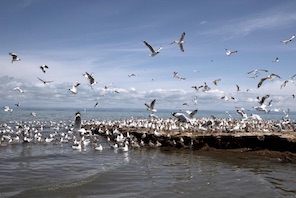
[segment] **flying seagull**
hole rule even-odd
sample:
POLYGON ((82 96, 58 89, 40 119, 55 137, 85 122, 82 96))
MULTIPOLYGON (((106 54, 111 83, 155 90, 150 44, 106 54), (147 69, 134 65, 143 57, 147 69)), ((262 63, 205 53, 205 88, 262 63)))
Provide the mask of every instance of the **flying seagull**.
POLYGON ((46 70, 44 70, 50 68, 46 65, 41 65, 40 68, 43 72, 44 73, 46 73, 46 70))
POLYGON ((90 73, 86 72, 82 75, 87 78, 92 89, 92 86, 96 84, 97 83, 93 77, 93 74, 88 74, 90 73))
POLYGON ((279 58, 277 57, 276 56, 275 60, 271 61, 277 63, 279 62, 279 58))
POLYGON ((184 52, 184 47, 183 46, 184 42, 185 32, 183 32, 179 40, 178 41, 174 41, 171 43, 169 44, 176 44, 174 43, 179 44, 181 51, 184 52))
POLYGON ((77 87, 81 84, 77 82, 77 83, 70 88, 69 87, 69 92, 70 90, 73 94, 77 94, 77 87))
POLYGON ((161 45, 158 50, 155 51, 151 45, 145 41, 143 39, 144 44, 149 48, 151 52, 150 56, 153 57, 159 53, 161 52, 159 51, 163 48, 162 47, 161 45))
POLYGON ((226 49, 225 48, 226 54, 227 55, 229 56, 238 52, 237 50, 235 51, 233 51, 226 49))
POLYGON ((53 82, 54 81, 46 81, 38 77, 37 77, 39 80, 45 84, 53 82))
POLYGON ((246 74, 257 74, 260 72, 258 71, 268 72, 268 70, 264 69, 256 69, 251 71, 250 71, 246 74))
POLYGON ((266 77, 262 78, 259 82, 257 86, 257 88, 260 88, 262 84, 265 80, 271 80, 275 78, 275 77, 282 78, 278 75, 273 73, 271 74, 266 77))
POLYGON ((216 85, 218 85, 218 82, 222 81, 220 80, 222 79, 217 79, 212 82, 216 85))
POLYGON ((17 57, 19 56, 15 53, 12 52, 8 54, 11 55, 12 58, 11 63, 13 63, 15 61, 20 61, 21 59, 17 57))
POLYGON ((19 93, 24 93, 24 92, 20 87, 16 87, 12 90, 17 91, 21 92, 19 93))
POLYGON ((156 100, 155 98, 150 104, 149 106, 146 102, 145 105, 146 106, 148 111, 157 112, 156 108, 155 110, 154 108, 156 100))
POLYGON ((292 41, 295 37, 295 34, 293 35, 288 39, 281 41, 282 42, 285 44, 287 44, 292 41))
POLYGON ((179 112, 173 112, 172 115, 176 118, 178 118, 176 119, 180 122, 183 122, 190 123, 190 119, 184 114, 179 112))

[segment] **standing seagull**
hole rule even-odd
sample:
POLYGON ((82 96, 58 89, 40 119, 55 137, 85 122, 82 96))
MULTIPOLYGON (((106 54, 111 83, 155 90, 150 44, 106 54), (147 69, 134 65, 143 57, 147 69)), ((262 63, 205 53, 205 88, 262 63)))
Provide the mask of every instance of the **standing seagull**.
POLYGON ((159 53, 161 52, 159 51, 163 48, 162 47, 161 45, 158 50, 155 51, 151 45, 145 41, 143 39, 144 44, 149 48, 152 53, 151 52, 150 56, 153 57, 159 53))
POLYGON ((157 112, 156 108, 155 110, 154 108, 156 100, 155 98, 150 104, 149 106, 146 102, 145 105, 146 106, 148 111, 155 112, 157 112))
POLYGON ((16 53, 10 53, 8 54, 12 56, 12 60, 11 63, 13 63, 15 61, 19 61, 22 59, 18 58, 18 57, 16 53))
POLYGON ((171 43, 169 44, 175 44, 173 43, 179 44, 180 48, 181 51, 184 52, 184 50, 183 46, 184 42, 185 32, 183 32, 179 40, 180 41, 174 41, 171 43))
POLYGON ((264 81, 269 79, 270 80, 274 79, 275 77, 282 78, 278 75, 273 73, 268 76, 263 78, 259 81, 259 82, 257 86, 257 88, 260 88, 262 84, 264 81))
POLYGON ((229 56, 238 52, 237 50, 235 51, 231 51, 227 49, 225 49, 227 57, 228 56, 229 56))

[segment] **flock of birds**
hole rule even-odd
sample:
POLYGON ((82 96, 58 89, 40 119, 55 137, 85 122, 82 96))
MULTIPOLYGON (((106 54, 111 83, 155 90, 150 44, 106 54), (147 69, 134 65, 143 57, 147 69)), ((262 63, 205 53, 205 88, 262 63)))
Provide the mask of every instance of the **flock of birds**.
MULTIPOLYGON (((236 113, 243 118, 239 121, 230 118, 230 120, 224 119, 219 119, 214 116, 210 118, 195 119, 194 116, 199 112, 197 108, 192 111, 181 112, 177 111, 171 113, 173 118, 166 119, 160 118, 156 115, 157 111, 155 107, 156 99, 154 99, 149 103, 144 103, 149 113, 150 111, 149 119, 143 120, 126 120, 119 123, 114 120, 114 123, 105 121, 102 123, 95 122, 97 126, 107 125, 122 126, 118 128, 113 128, 111 132, 107 129, 96 129, 99 134, 103 134, 117 143, 109 146, 126 152, 130 144, 136 147, 139 145, 145 145, 144 137, 136 139, 126 132, 125 136, 119 130, 126 127, 134 127, 145 128, 153 131, 154 136, 159 136, 164 131, 176 130, 183 131, 221 131, 226 132, 260 130, 264 131, 269 130, 275 130, 282 131, 286 129, 296 130, 296 124, 288 118, 289 109, 282 112, 286 113, 281 122, 275 123, 268 121, 263 121, 259 115, 253 113, 248 116, 245 109, 236 107, 236 113), (260 129, 255 125, 259 123, 264 127, 260 129)), ((81 120, 80 113, 75 114, 75 122, 66 127, 68 133, 57 134, 57 132, 51 134, 47 137, 42 139, 43 124, 39 123, 39 130, 32 126, 27 128, 26 124, 19 123, 15 124, 16 132, 6 124, 2 124, 1 128, 1 145, 17 141, 22 142, 38 141, 48 143, 52 142, 59 143, 67 142, 71 140, 73 149, 80 149, 91 143, 94 145, 95 150, 102 150, 102 144, 96 145, 98 139, 93 137, 93 131, 87 131, 81 127, 81 120), (74 134, 75 131, 79 133, 79 141, 74 134), (70 125, 73 127, 69 130, 70 125)), ((258 106, 252 107, 258 111, 268 113, 272 110, 266 108, 271 106, 272 99, 266 105, 266 101, 270 96, 269 94, 262 97, 257 96, 258 106)), ((268 80, 272 80, 276 78, 282 79, 278 74, 272 73, 259 80, 257 87, 258 89, 268 80)), ((250 77, 255 79, 260 76, 263 72, 268 73, 267 69, 255 69, 247 73, 250 77)), ((87 80, 89 85, 92 89, 97 82, 91 73, 86 72, 82 74, 87 80)), ((198 86, 191 86, 197 91, 207 92, 211 90, 209 83, 205 82, 198 86)), ((151 52, 150 56, 153 57, 159 54, 162 49, 161 45, 156 51, 147 41, 143 40, 143 42, 151 52)), ((179 40, 174 41, 170 43, 179 45, 181 52, 185 52, 184 47, 185 32, 183 32, 179 40)), ((81 83, 78 82, 68 89, 73 94, 78 94, 77 89, 81 83)), ((16 53, 8 53, 11 57, 11 63, 21 60, 16 53)), ((285 87, 287 83, 294 83, 296 74, 289 79, 284 81, 280 88, 285 87)), ((236 50, 225 49, 226 56, 231 56, 239 52, 236 50)), ((173 71, 173 77, 185 81, 186 77, 181 77, 177 71, 173 71)), ((145 143, 151 146, 161 146, 160 142, 153 142, 150 140, 145 143)), ((40 68, 44 74, 49 69, 49 65, 41 65, 40 68)), ((292 42, 296 35, 294 35, 288 39, 281 41, 285 44, 292 42)), ((225 96, 220 97, 224 100, 237 100, 232 96, 225 96)), ((47 84, 53 82, 53 80, 45 80, 37 77, 43 84, 47 84)), ((211 82, 216 86, 220 83, 221 79, 216 79, 211 82)), ((2 109, 6 112, 11 112, 14 110, 6 106, 2 109)), ((21 87, 15 87, 14 90, 24 93, 21 87)), ((237 92, 241 91, 239 85, 236 84, 237 92)), ((194 104, 197 104, 197 97, 194 97, 194 104)), ((137 76, 135 74, 130 74, 129 77, 137 76)), ((35 117, 37 115, 33 112, 30 114, 35 117)), ((278 56, 274 62, 279 62, 278 56)), ((112 85, 105 86, 105 89, 112 85)), ((95 107, 99 104, 97 101, 95 107)), ((188 105, 186 102, 182 105, 188 105)), ((227 111, 229 117, 232 117, 227 111)), ((20 106, 19 102, 16 106, 20 106)))

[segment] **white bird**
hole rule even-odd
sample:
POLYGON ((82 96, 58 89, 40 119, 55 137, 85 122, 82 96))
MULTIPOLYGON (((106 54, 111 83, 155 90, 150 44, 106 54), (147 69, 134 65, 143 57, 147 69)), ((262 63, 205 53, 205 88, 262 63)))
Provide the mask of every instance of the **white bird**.
POLYGON ((261 121, 263 119, 257 114, 250 114, 250 117, 248 118, 255 120, 257 120, 261 121))
POLYGON ((237 108, 236 113, 240 115, 244 118, 247 119, 245 118, 249 118, 248 117, 244 110, 240 110, 238 109, 237 108))
POLYGON ((72 88, 69 88, 69 91, 74 94, 77 94, 77 87, 81 84, 77 82, 76 85, 73 85, 72 88))
POLYGON ((143 39, 144 44, 149 48, 151 52, 150 56, 153 57, 159 53, 161 52, 159 51, 163 48, 162 47, 161 45, 158 50, 155 51, 151 45, 145 41, 143 39))
POLYGON ((14 110, 12 109, 8 106, 4 106, 3 109, 4 112, 12 112, 14 110))
POLYGON ((96 148, 93 148, 97 151, 102 151, 103 149, 102 145, 100 144, 94 147, 96 148))
POLYGON ((24 93, 24 92, 20 87, 16 87, 12 90, 17 91, 21 92, 19 93, 24 93))
POLYGON ((285 44, 287 44, 292 41, 295 37, 295 34, 293 35, 288 39, 281 41, 282 42, 285 44))
POLYGON ((88 74, 90 73, 86 72, 82 75, 87 78, 92 89, 92 86, 96 84, 97 83, 94 78, 93 75, 94 74, 88 74))
POLYGON ((44 73, 46 73, 46 70, 44 70, 50 68, 46 65, 41 65, 40 68, 43 72, 44 73))
POLYGON ((183 122, 190 123, 190 119, 184 114, 179 112, 173 112, 172 115, 176 118, 178 118, 176 119, 180 122, 183 122))
POLYGON ((158 111, 154 108, 156 100, 155 98, 150 104, 149 106, 146 102, 145 105, 146 106, 148 111, 155 112, 156 112, 158 111))
POLYGON ((19 56, 15 53, 9 53, 10 56, 11 54, 12 59, 11 63, 13 63, 15 61, 20 61, 21 59, 17 57, 19 56))
POLYGON ((235 51, 233 51, 226 49, 225 48, 226 54, 227 55, 229 56, 238 52, 237 50, 235 51))
POLYGON ((52 80, 50 81, 46 81, 38 77, 37 77, 39 80, 45 84, 53 82, 52 80))
POLYGON ((180 49, 183 53, 184 51, 184 47, 183 46, 184 42, 185 32, 183 32, 179 40, 178 41, 174 41, 169 44, 175 44, 175 43, 179 45, 180 47, 180 49))

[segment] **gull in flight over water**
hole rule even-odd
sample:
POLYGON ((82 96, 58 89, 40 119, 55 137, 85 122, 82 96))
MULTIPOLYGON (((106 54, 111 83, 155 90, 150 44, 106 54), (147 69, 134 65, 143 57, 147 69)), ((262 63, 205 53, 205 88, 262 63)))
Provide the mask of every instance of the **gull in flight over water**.
POLYGON ((179 40, 178 41, 174 41, 169 44, 175 44, 175 43, 179 45, 180 47, 180 49, 183 53, 184 51, 184 47, 183 46, 184 42, 185 32, 183 32, 179 40))
POLYGON ((8 106, 4 106, 3 109, 4 112, 12 112, 14 110, 12 109, 8 106))
POLYGON ((146 106, 148 111, 155 112, 156 112, 158 111, 154 108, 156 100, 155 98, 150 104, 150 105, 146 103, 145 102, 145 106, 146 106))
POLYGON ((11 55, 12 58, 11 63, 13 63, 15 61, 20 61, 21 59, 17 57, 19 56, 15 53, 12 52, 8 54, 11 55))
POLYGON ((44 73, 46 73, 46 70, 44 70, 50 68, 46 65, 41 65, 40 68, 43 72, 44 73))
POLYGON ((282 42, 285 44, 287 44, 292 41, 295 37, 295 34, 293 35, 288 39, 281 41, 282 42))
POLYGON ((273 80, 275 77, 282 78, 278 75, 273 73, 271 74, 266 77, 262 78, 259 82, 257 86, 257 88, 260 88, 262 84, 265 80, 273 80))
POLYGON ((225 49, 227 57, 228 56, 229 56, 238 52, 237 50, 233 51, 226 49, 225 49))
POLYGON ((45 84, 53 82, 52 80, 50 81, 46 81, 38 77, 37 77, 39 80, 45 84))
POLYGON ((153 57, 159 53, 161 52, 159 51, 163 48, 162 47, 161 45, 158 50, 155 51, 151 45, 145 41, 143 39, 144 44, 149 48, 151 52, 150 56, 153 57))

